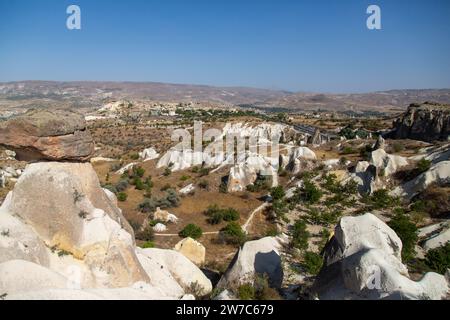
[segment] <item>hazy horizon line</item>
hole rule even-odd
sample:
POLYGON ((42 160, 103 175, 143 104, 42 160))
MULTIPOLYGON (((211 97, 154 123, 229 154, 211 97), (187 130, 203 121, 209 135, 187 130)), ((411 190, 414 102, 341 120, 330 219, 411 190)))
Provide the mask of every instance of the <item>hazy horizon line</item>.
POLYGON ((301 93, 308 94, 325 94, 334 95, 357 94, 367 94, 380 93, 394 91, 408 91, 431 90, 450 90, 450 88, 443 87, 439 88, 396 88, 366 91, 319 91, 321 90, 313 91, 306 91, 298 90, 298 91, 280 88, 280 89, 259 87, 250 85, 224 85, 204 84, 198 83, 166 82, 150 80, 146 81, 138 80, 57 80, 35 79, 27 79, 25 80, 18 80, 8 81, 0 80, 0 84, 24 83, 37 82, 64 83, 112 83, 119 84, 123 83, 136 84, 156 84, 180 86, 192 86, 213 88, 222 89, 230 88, 243 89, 263 90, 277 92, 283 92, 289 94, 297 94, 301 93))

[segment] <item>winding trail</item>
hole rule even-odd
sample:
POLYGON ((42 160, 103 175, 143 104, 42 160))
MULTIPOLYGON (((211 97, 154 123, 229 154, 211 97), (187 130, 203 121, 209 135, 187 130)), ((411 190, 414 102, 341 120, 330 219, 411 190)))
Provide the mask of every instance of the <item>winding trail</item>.
MULTIPOLYGON (((252 212, 242 227, 243 231, 246 233, 248 232, 248 228, 256 213, 267 207, 270 204, 266 202, 264 203, 252 211, 252 212)), ((169 234, 159 233, 155 233, 154 236, 169 237, 176 236, 180 236, 177 234, 169 234)), ((220 231, 211 231, 207 232, 203 232, 203 235, 208 235, 219 234, 220 231)))

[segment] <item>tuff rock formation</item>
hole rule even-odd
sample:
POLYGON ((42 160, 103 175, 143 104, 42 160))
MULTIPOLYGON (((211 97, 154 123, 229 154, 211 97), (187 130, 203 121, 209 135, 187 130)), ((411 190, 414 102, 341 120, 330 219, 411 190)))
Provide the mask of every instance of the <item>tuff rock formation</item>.
POLYGON ((430 185, 435 183, 439 185, 445 185, 450 183, 450 161, 441 161, 431 166, 429 170, 421 174, 412 180, 407 182, 401 186, 399 186, 391 192, 391 195, 404 197, 408 199, 412 198, 416 195, 425 190, 430 185))
POLYGON ((206 249, 201 243, 189 237, 182 240, 175 245, 174 250, 179 252, 185 256, 194 263, 199 266, 203 265, 205 262, 206 249))
POLYGON ((246 242, 239 250, 230 264, 228 269, 218 283, 217 287, 222 288, 235 288, 243 284, 253 284, 256 274, 262 275, 266 274, 272 287, 276 288, 280 288, 283 280, 283 271, 280 253, 281 246, 279 241, 275 238, 271 237, 267 237, 258 240, 246 242))
POLYGON ((450 105, 445 105, 434 103, 425 103, 423 104, 411 104, 405 114, 394 122, 394 130, 391 135, 393 138, 400 139, 409 139, 426 141, 430 142, 436 140, 447 140, 450 135, 450 105))
POLYGON ((371 153, 370 160, 370 164, 374 165, 378 170, 383 173, 384 176, 389 176, 396 172, 402 167, 408 165, 407 159, 401 156, 387 154, 383 149, 379 148, 371 153))
POLYGON ((316 280, 313 290, 318 297, 325 300, 356 299, 428 299, 439 300, 446 296, 448 289, 448 285, 444 276, 431 272, 426 274, 420 281, 416 282, 408 278, 408 270, 401 260, 402 242, 392 229, 372 214, 368 213, 362 216, 354 217, 343 217, 335 230, 334 235, 325 248, 324 265, 316 280))
POLYGON ((271 187, 274 187, 278 185, 278 176, 275 164, 275 159, 269 158, 262 155, 246 152, 237 156, 236 163, 230 170, 228 178, 228 184, 227 188, 229 192, 235 192, 244 191, 248 185, 250 185, 254 183, 259 175, 267 176, 271 178, 272 182, 271 187))
POLYGON ((193 282, 197 282, 200 288, 206 293, 211 291, 211 283, 197 267, 180 253, 170 250, 148 249, 142 250, 135 247, 133 232, 116 205, 116 199, 101 188, 97 176, 89 163, 68 163, 44 162, 29 165, 5 200, 0 210, 0 279, 0 290, 6 299, 179 299, 185 295, 193 282))
POLYGON ((145 161, 149 161, 155 159, 156 159, 160 156, 159 155, 155 149, 151 148, 146 148, 148 149, 145 149, 141 152, 139 154, 140 158, 145 162, 145 161))
POLYGON ((94 143, 90 134, 86 127, 86 123, 83 115, 67 110, 54 110, 34 109, 26 112, 25 114, 16 116, 6 121, 0 122, 0 144, 16 152, 16 158, 23 161, 52 160, 87 161, 94 154, 94 143))

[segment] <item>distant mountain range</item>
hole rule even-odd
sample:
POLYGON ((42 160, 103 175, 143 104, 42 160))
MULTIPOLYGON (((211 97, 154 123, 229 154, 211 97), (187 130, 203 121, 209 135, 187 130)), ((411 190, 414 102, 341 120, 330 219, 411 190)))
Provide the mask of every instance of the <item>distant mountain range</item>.
POLYGON ((173 84, 150 82, 143 83, 137 82, 90 82, 86 81, 68 82, 38 81, 22 81, 20 82, 0 82, 0 108, 10 103, 17 106, 38 103, 57 104, 61 103, 89 107, 97 107, 105 102, 117 99, 142 100, 149 100, 167 102, 180 102, 189 101, 212 102, 228 105, 248 105, 260 108, 300 110, 322 110, 387 111, 403 110, 411 103, 418 102, 433 101, 441 103, 450 103, 450 89, 396 90, 369 93, 351 94, 295 93, 285 91, 240 87, 218 87, 199 85, 173 84))

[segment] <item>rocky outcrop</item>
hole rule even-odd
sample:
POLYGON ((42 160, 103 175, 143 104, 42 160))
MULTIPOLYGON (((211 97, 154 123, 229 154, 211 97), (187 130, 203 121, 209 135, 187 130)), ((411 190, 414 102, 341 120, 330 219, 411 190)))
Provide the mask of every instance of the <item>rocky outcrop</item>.
POLYGON ((408 160, 404 157, 395 155, 387 154, 384 150, 380 148, 372 152, 370 158, 370 164, 374 165, 379 171, 382 175, 386 176, 390 176, 404 166, 408 165, 408 160))
POLYGON ((319 129, 317 127, 314 132, 313 136, 312 136, 308 139, 308 143, 314 145, 321 145, 322 143, 321 133, 319 129))
POLYGON ((450 221, 446 221, 444 222, 432 225, 419 229, 419 233, 418 235, 421 240, 422 246, 425 251, 443 246, 450 242, 450 221))
POLYGON ((175 245, 174 250, 179 252, 185 256, 194 263, 199 266, 203 265, 205 262, 206 249, 201 243, 189 237, 182 240, 175 245))
POLYGON ((166 225, 161 223, 157 223, 153 228, 154 231, 157 232, 165 232, 167 229, 166 225))
POLYGON ((408 278, 408 269, 401 261, 402 242, 392 229, 372 214, 368 213, 362 216, 354 217, 343 217, 335 230, 334 236, 326 246, 324 256, 324 265, 316 280, 313 289, 320 299, 326 300, 355 299, 442 299, 447 295, 448 287, 445 277, 435 273, 427 273, 420 281, 416 282, 408 278))
POLYGON ((197 266, 182 254, 176 251, 152 248, 153 249, 138 249, 139 258, 143 263, 144 268, 150 276, 150 284, 162 289, 169 295, 173 295, 172 291, 170 287, 162 284, 157 284, 164 279, 158 275, 163 272, 170 277, 183 289, 180 293, 185 293, 191 290, 192 285, 197 285, 202 294, 207 294, 212 291, 212 285, 210 281, 197 266), (160 272, 155 272, 154 268, 160 269, 160 272))
POLYGON ((294 174, 296 174, 300 172, 302 168, 302 163, 315 160, 317 159, 316 154, 310 149, 306 147, 296 147, 291 150, 290 151, 288 156, 289 158, 288 163, 285 168, 290 171, 294 174))
POLYGON ((386 147, 386 142, 384 138, 383 139, 382 135, 379 135, 376 142, 373 146, 373 150, 383 149, 383 151, 386 147))
POLYGON ((227 188, 229 192, 237 192, 246 190, 246 186, 253 184, 257 179, 258 175, 267 176, 271 178, 271 186, 274 187, 278 185, 278 174, 276 169, 275 160, 258 154, 254 154, 247 152, 245 154, 239 155, 236 161, 237 164, 231 167, 228 178, 228 184, 227 188))
POLYGON ((256 275, 267 275, 270 285, 275 288, 280 288, 283 280, 283 271, 280 253, 280 242, 275 238, 271 237, 267 237, 259 240, 251 241, 246 242, 239 250, 233 259, 228 269, 218 283, 217 287, 222 288, 236 288, 243 284, 253 284, 256 275))
POLYGON ((162 210, 158 207, 154 213, 153 215, 153 219, 165 222, 177 223, 178 222, 178 218, 174 215, 168 212, 169 211, 162 210))
POLYGON ((67 110, 52 110, 37 109, 31 110, 24 114, 16 116, 6 121, 0 122, 0 144, 16 152, 16 158, 23 161, 52 160, 87 161, 94 154, 94 143, 86 125, 83 115, 67 110))
POLYGON ((433 145, 419 150, 419 154, 411 157, 409 158, 414 161, 419 161, 423 159, 430 161, 433 165, 439 162, 444 161, 450 160, 450 144, 446 143, 448 144, 437 145, 433 145))
POLYGON ((194 166, 201 166, 203 163, 203 152, 195 152, 190 149, 184 150, 180 150, 172 148, 165 154, 160 158, 157 164, 157 168, 167 167, 174 171, 184 170, 190 168, 194 166))
POLYGON ((409 139, 426 141, 443 140, 447 140, 450 135, 450 105, 446 105, 431 103, 426 103, 422 104, 411 104, 405 114, 394 122, 394 130, 391 135, 393 138, 400 139, 409 139))
POLYGON ((148 149, 145 149, 141 152, 139 154, 140 157, 144 162, 147 161, 153 160, 158 158, 159 156, 159 155, 155 149, 151 148, 146 148, 148 149))
POLYGON ((29 165, 5 200, 0 210, 0 290, 6 299, 180 299, 189 291, 192 283, 196 281, 205 293, 211 292, 211 283, 195 265, 177 251, 150 249, 142 250, 136 248, 132 231, 112 197, 104 192, 90 163, 67 163, 45 162, 29 165))
POLYGON ((351 180, 355 181, 358 185, 358 191, 361 195, 373 193, 377 188, 379 184, 378 177, 377 167, 373 165, 366 161, 359 161, 355 167, 353 172, 346 177, 342 177, 342 182, 345 183, 349 182, 351 180))
POLYGON ((431 166, 431 168, 414 179, 398 187, 391 192, 391 195, 404 197, 408 199, 412 198, 416 195, 423 191, 432 184, 444 185, 448 185, 450 182, 450 161, 443 161, 435 164, 431 166))
POLYGON ((185 194, 183 195, 189 194, 195 191, 195 187, 192 183, 188 185, 179 190, 180 195, 181 194, 185 194))

